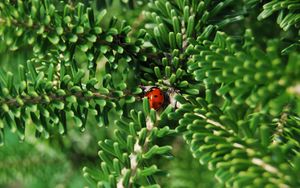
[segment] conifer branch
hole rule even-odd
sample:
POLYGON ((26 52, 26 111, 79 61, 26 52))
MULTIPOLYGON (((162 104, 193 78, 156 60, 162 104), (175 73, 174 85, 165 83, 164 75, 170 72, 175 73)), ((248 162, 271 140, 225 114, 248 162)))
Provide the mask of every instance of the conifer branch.
MULTIPOLYGON (((263 173, 262 170, 271 174, 270 179, 262 180, 263 182, 268 181, 275 183, 281 187, 293 187, 296 182, 286 179, 286 173, 284 173, 276 166, 284 165, 288 165, 287 159, 276 160, 272 159, 272 150, 268 150, 263 147, 264 144, 271 142, 268 131, 264 127, 259 133, 262 139, 258 141, 251 140, 252 136, 251 130, 247 124, 247 119, 242 123, 238 123, 242 120, 239 120, 237 125, 230 117, 215 106, 209 105, 201 98, 193 99, 191 98, 185 99, 180 96, 175 97, 182 103, 182 107, 178 109, 174 116, 180 116, 182 113, 184 118, 179 121, 180 125, 176 130, 181 131, 186 130, 185 137, 186 142, 190 145, 192 151, 195 158, 199 159, 201 163, 208 165, 211 170, 216 170, 218 180, 228 186, 237 185, 241 186, 244 185, 244 181, 239 182, 239 178, 233 173, 239 170, 239 175, 242 176, 247 174, 248 169, 252 168, 256 169, 253 173, 263 173), (244 134, 244 139, 240 138, 240 132, 244 134), (205 116, 209 116, 215 119, 208 118, 205 116), (193 103, 189 103, 188 101, 194 101, 193 103), (257 170, 253 165, 258 167, 257 170), (201 115, 198 111, 202 111, 201 115), (198 120, 199 116, 202 120, 198 120), (243 164, 241 167, 237 166, 243 164)), ((252 176, 248 176, 250 182, 253 179, 259 179, 256 175, 252 176)), ((297 173, 292 171, 288 173, 291 178, 295 176, 297 173)), ((274 145, 278 152, 285 152, 279 148, 281 146, 274 145)))
MULTIPOLYGON (((6 0, 0 2, 0 51, 10 50, 22 55, 25 45, 33 48, 26 50, 28 61, 10 57, 10 61, 21 65, 0 64, 0 144, 1 146, 8 128, 23 140, 29 124, 33 124, 31 132, 37 137, 53 138, 56 132, 64 134, 75 126, 84 132, 86 124, 102 126, 110 126, 102 136, 98 137, 100 166, 83 167, 83 172, 91 187, 146 187, 150 188, 173 185, 177 188, 181 185, 194 187, 199 184, 198 175, 207 174, 189 163, 190 157, 177 151, 175 157, 171 154, 174 136, 182 136, 193 157, 212 172, 222 187, 299 187, 300 153, 299 83, 300 55, 296 52, 299 46, 299 2, 292 0, 274 0, 267 2, 256 0, 238 2, 231 0, 187 0, 119 1, 118 7, 109 0, 102 2, 58 0, 6 0), (175 175, 193 183, 169 184, 169 179, 160 177, 165 174, 166 161, 162 158, 179 157, 187 162, 180 164, 191 168, 187 174, 195 173, 197 176, 175 175), (148 99, 142 96, 152 94, 143 88, 151 88, 158 87, 164 95, 148 99), (105 6, 110 10, 124 11, 121 20, 106 14, 105 6), (155 110, 150 108, 159 99, 160 108, 155 110), (275 23, 281 27, 276 30, 275 23), (8 72, 7 67, 13 70, 8 72), (131 28, 127 23, 132 23, 131 28), (263 10, 260 14, 257 10, 263 10)), ((187 173, 178 164, 171 172, 187 173)), ((3 55, 4 62, 11 53, 3 55)))
POLYGON ((54 93, 50 93, 46 94, 47 98, 45 99, 44 97, 40 96, 21 96, 20 98, 16 99, 1 99, 0 101, 0 105, 6 105, 9 107, 16 107, 16 108, 26 105, 24 106, 31 104, 29 105, 39 104, 44 105, 49 103, 55 101, 65 102, 67 97, 74 96, 78 99, 84 101, 88 101, 90 100, 99 98, 107 100, 112 99, 118 100, 117 99, 119 98, 115 98, 111 96, 102 94, 95 91, 95 93, 88 94, 92 96, 83 96, 85 95, 81 92, 71 93, 67 93, 66 95, 62 96, 59 95, 54 93), (18 100, 22 101, 20 105, 20 103, 18 100))

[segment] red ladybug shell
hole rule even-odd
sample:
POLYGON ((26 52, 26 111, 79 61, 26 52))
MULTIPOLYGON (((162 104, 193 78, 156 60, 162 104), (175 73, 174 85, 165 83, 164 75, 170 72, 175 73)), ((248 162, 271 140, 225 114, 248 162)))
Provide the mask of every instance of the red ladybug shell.
POLYGON ((164 102, 164 95, 162 91, 160 91, 162 90, 156 87, 152 87, 145 95, 145 97, 147 97, 149 101, 150 108, 152 108, 156 110, 160 109, 162 106, 164 102))

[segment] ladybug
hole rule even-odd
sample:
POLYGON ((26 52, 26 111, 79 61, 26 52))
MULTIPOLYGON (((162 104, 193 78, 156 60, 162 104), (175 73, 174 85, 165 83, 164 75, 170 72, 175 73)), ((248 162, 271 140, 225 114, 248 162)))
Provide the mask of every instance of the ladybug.
POLYGON ((156 110, 160 109, 163 106, 164 102, 165 99, 164 94, 161 89, 160 89, 157 87, 152 87, 145 95, 145 97, 147 97, 149 102, 150 108, 152 108, 156 110))

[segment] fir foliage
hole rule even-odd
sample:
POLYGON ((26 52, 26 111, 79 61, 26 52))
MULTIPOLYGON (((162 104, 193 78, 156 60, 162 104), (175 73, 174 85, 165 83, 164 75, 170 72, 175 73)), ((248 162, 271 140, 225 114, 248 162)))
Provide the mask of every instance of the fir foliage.
MULTIPOLYGON (((212 180, 203 179, 207 167, 218 181, 217 187, 300 187, 299 177, 300 167, 299 149, 300 101, 299 8, 299 2, 291 0, 275 0, 264 2, 257 0, 246 1, 220 0, 157 0, 145 1, 127 0, 113 1, 25 0, 2 0, 0 4, 0 51, 12 54, 25 53, 23 62, 17 61, 10 70, 5 66, 0 68, 0 141, 3 146, 8 129, 17 134, 20 140, 25 140, 30 136, 41 137, 52 140, 58 139, 76 130, 85 131, 88 125, 96 134, 106 135, 98 139, 99 150, 97 160, 91 161, 95 166, 88 165, 83 168, 83 175, 91 187, 158 187, 162 186, 183 187, 207 186, 212 180), (166 104, 159 110, 150 109, 148 99, 143 97, 143 87, 156 85, 167 93, 166 104), (280 33, 271 35, 263 28, 262 19, 275 30, 281 28, 280 33), (190 165, 191 155, 205 167, 190 165), (182 137, 186 145, 178 144, 178 137, 182 137), (188 146, 190 154, 182 153, 188 146), (180 180, 186 185, 175 184, 180 180), (199 184, 200 179, 207 183, 199 184), (119 12, 114 15, 111 10, 119 12)), ((23 150, 30 151, 25 142, 23 150)), ((4 146, 0 151, 6 151, 8 146, 4 146)))
POLYGON ((287 1, 281 0, 274 1, 276 0, 274 0, 263 5, 263 10, 258 17, 258 20, 261 20, 267 18, 273 14, 277 14, 277 19, 276 21, 279 26, 285 31, 288 33, 282 38, 287 38, 290 44, 291 43, 287 48, 282 51, 284 52, 295 49, 299 50, 299 45, 300 40, 299 35, 299 26, 300 12, 299 14, 300 8, 300 4, 298 1, 288 0, 287 1), (293 37, 297 38, 294 42, 289 40, 293 37), (292 30, 296 30, 296 32, 288 32, 292 30))

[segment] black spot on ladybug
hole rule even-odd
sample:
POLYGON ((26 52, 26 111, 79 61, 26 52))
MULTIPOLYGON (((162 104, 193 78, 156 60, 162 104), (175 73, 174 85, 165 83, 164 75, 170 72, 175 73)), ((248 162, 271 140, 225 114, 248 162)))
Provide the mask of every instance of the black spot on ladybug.
POLYGON ((156 98, 159 96, 155 95, 153 96, 156 98))

